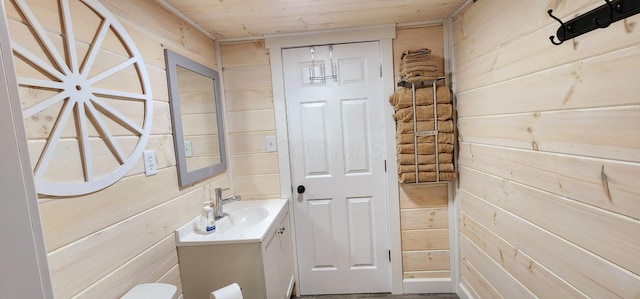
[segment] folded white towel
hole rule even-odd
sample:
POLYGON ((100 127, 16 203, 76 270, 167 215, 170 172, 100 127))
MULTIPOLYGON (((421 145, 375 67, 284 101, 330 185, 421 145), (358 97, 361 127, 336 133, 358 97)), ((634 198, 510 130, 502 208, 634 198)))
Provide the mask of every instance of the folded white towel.
POLYGON ((238 284, 237 283, 233 283, 229 285, 219 289, 212 292, 210 296, 210 299, 243 299, 242 293, 240 288, 238 284))

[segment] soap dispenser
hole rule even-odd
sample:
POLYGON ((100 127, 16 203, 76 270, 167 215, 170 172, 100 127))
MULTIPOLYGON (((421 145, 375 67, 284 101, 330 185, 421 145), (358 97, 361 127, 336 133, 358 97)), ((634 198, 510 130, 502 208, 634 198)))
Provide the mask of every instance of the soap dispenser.
POLYGON ((205 201, 204 204, 200 221, 200 232, 203 234, 209 234, 215 232, 216 228, 214 215, 213 214, 213 210, 210 205, 213 202, 209 201, 205 201))

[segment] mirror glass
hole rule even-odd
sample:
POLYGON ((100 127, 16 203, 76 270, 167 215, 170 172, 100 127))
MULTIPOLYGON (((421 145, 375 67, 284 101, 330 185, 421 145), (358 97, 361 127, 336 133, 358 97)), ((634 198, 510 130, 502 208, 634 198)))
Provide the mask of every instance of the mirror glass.
POLYGON ((180 186, 184 186, 226 171, 226 159, 224 145, 224 136, 220 98, 220 85, 218 72, 169 50, 165 50, 172 123, 178 173, 180 186))

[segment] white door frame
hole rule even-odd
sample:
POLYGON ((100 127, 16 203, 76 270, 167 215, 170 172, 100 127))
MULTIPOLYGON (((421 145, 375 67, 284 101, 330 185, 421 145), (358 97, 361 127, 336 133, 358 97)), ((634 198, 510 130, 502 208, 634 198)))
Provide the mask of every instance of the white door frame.
MULTIPOLYGON (((276 133, 278 144, 278 153, 280 180, 280 191, 282 198, 292 199, 292 192, 290 162, 288 143, 288 134, 285 97, 284 76, 282 61, 282 48, 303 47, 303 46, 376 41, 380 42, 380 51, 382 66, 383 97, 391 95, 394 91, 393 58, 392 40, 395 36, 395 24, 389 25, 340 30, 322 31, 300 34, 269 35, 265 37, 266 48, 270 50, 270 59, 274 106, 276 133)), ((383 105, 385 117, 385 133, 387 169, 386 177, 387 183, 388 215, 389 231, 389 244, 391 252, 391 291, 394 295, 403 293, 402 272, 402 260, 400 230, 400 222, 398 193, 395 139, 395 122, 391 116, 395 113, 391 105, 383 105)), ((299 286, 297 266, 297 254, 294 249, 294 257, 296 282, 299 286)), ((290 225, 294 231, 296 226, 290 225)), ((289 205, 292 210, 294 205, 289 205)), ((295 232, 291 235, 295 238, 295 232)), ((294 211, 290 211, 292 216, 294 211)), ((293 245, 297 241, 293 240, 293 245)))
POLYGON ((0 189, 3 193, 0 197, 0 235, 4 239, 0 243, 0 292, 0 298, 53 298, 53 294, 47 259, 46 251, 38 207, 38 201, 28 152, 26 134, 18 92, 18 88, 12 52, 9 42, 9 37, 4 5, 3 1, 0 5, 0 133, 2 137, 0 144, 0 153, 3 165, 0 169, 0 189))

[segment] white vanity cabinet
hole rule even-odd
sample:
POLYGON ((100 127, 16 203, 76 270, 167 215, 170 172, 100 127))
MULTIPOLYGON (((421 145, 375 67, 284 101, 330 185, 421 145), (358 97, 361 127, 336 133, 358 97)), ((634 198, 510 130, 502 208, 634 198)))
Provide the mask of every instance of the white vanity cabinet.
MULTIPOLYGON (((232 283, 236 282, 240 285, 244 298, 251 299, 288 299, 292 291, 294 280, 294 274, 289 211, 288 203, 284 201, 281 206, 269 211, 269 215, 274 214, 263 227, 264 231, 256 233, 258 226, 240 227, 244 229, 252 229, 248 232, 232 232, 233 227, 226 227, 227 230, 221 230, 224 226, 224 217, 216 232, 207 236, 191 235, 189 231, 193 224, 188 224, 176 232, 176 239, 184 299, 208 299, 211 292, 232 283), (250 238, 244 237, 252 234, 250 238)), ((225 212, 234 215, 234 206, 230 205, 230 210, 225 205, 225 212)), ((246 203, 238 202, 237 211, 241 211, 246 203)), ((194 219, 194 224, 199 219, 194 219)))
POLYGON ((277 226, 276 230, 270 233, 262 244, 262 253, 265 277, 267 299, 286 299, 290 298, 292 288, 294 281, 294 274, 289 216, 287 214, 277 226))

